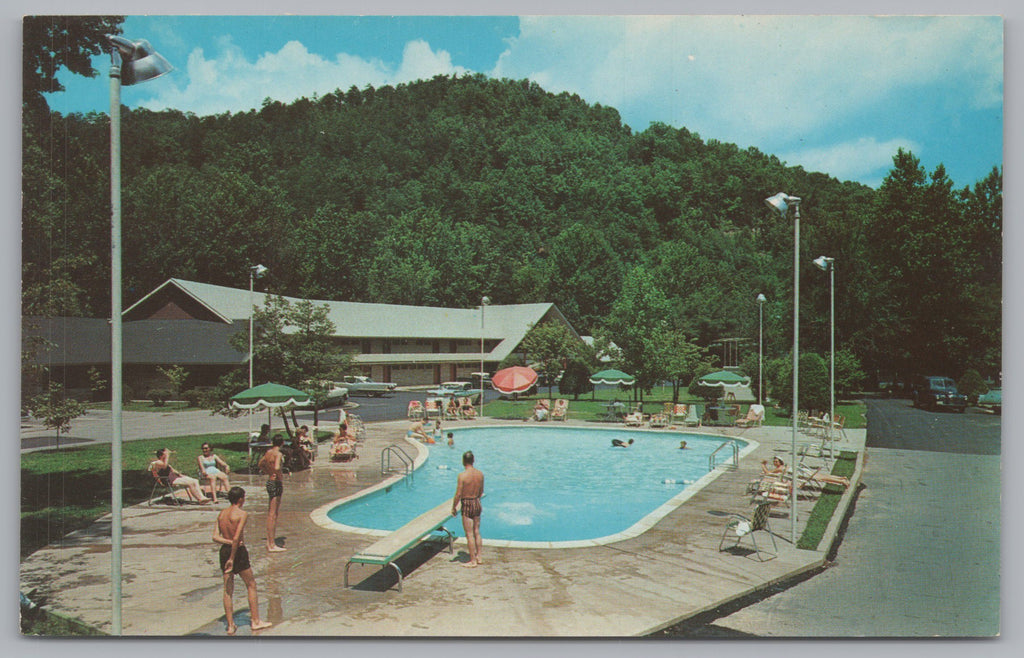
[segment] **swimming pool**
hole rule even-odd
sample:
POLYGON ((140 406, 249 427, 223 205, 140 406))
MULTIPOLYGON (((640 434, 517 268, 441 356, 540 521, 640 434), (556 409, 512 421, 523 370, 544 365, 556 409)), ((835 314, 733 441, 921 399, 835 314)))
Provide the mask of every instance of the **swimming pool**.
MULTIPOLYGON (((753 441, 691 433, 528 425, 463 428, 453 429, 455 448, 442 444, 430 446, 430 455, 412 476, 321 509, 322 524, 369 534, 386 534, 453 496, 464 450, 472 450, 486 478, 481 530, 487 544, 526 547, 564 547, 607 543, 640 534, 719 475, 722 469, 708 470, 708 457, 725 442, 735 441, 742 456, 756 447, 753 441), (611 438, 635 441, 629 448, 612 447, 611 438), (679 450, 680 440, 687 440, 688 450, 679 450)), ((447 525, 458 538, 463 535, 460 519, 447 525)), ((726 448, 717 454, 718 464, 730 458, 733 450, 726 448)))

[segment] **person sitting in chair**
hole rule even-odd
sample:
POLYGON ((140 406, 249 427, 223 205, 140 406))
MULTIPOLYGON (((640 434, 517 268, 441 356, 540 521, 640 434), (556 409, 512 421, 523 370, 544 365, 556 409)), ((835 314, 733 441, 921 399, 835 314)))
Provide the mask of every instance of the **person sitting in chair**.
POLYGON ((347 424, 342 424, 334 435, 330 452, 330 457, 332 461, 349 461, 356 458, 355 448, 356 440, 355 436, 349 430, 347 424))
POLYGON ((172 486, 184 486, 190 499, 203 504, 210 502, 202 491, 198 480, 184 475, 172 467, 169 462, 171 451, 165 448, 156 450, 156 460, 150 463, 150 470, 154 477, 165 478, 168 484, 172 486))
POLYGON ((201 446, 202 454, 197 457, 197 461, 201 472, 205 474, 210 481, 211 498, 215 504, 217 501, 217 491, 220 490, 226 493, 230 488, 230 484, 228 475, 230 469, 226 462, 213 452, 211 444, 205 443, 201 446))

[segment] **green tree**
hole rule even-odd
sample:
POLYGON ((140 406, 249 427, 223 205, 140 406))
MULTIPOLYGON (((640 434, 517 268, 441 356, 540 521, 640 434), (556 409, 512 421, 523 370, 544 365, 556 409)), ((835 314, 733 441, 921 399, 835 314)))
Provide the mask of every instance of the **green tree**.
POLYGON ((47 105, 42 93, 63 91, 64 87, 57 78, 57 73, 62 67, 75 74, 94 78, 98 72, 92 67, 92 57, 101 53, 107 47, 106 34, 116 35, 121 33, 120 25, 125 18, 117 16, 26 16, 23 21, 23 104, 35 111, 46 111, 47 105))
POLYGON ((566 367, 570 360, 579 358, 580 352, 578 340, 562 322, 544 322, 531 327, 522 342, 522 349, 528 359, 534 362, 535 366, 545 378, 548 384, 548 398, 552 398, 552 387, 554 382, 566 367))
POLYGON ((168 379, 169 390, 174 399, 180 399, 181 394, 184 389, 185 382, 189 374, 185 368, 179 365, 174 365, 166 368, 158 366, 157 370, 168 379))
MULTIPOLYGON (((333 380, 338 379, 350 368, 351 355, 341 350, 333 340, 335 326, 328 316, 329 307, 302 300, 293 304, 280 295, 268 295, 263 308, 254 308, 253 365, 254 384, 275 382, 303 390, 310 394, 317 406, 324 400, 333 380)), ((221 390, 243 390, 238 387, 243 380, 242 369, 227 374, 221 381, 221 390)), ((240 351, 248 352, 248 329, 231 337, 231 345, 240 351)), ((285 429, 291 435, 285 409, 280 412, 285 421, 285 429)), ((217 403, 218 411, 222 411, 228 395, 217 403)), ((294 408, 290 410, 294 421, 294 408)))
POLYGON ((86 406, 80 402, 68 397, 63 386, 57 382, 50 382, 48 390, 32 399, 29 408, 30 413, 35 417, 42 420, 46 429, 56 429, 56 448, 60 448, 60 435, 70 430, 72 420, 86 413, 86 406))
POLYGON ((559 393, 566 395, 572 395, 574 400, 578 400, 580 394, 590 392, 594 390, 594 386, 590 381, 590 376, 591 372, 590 368, 585 362, 578 359, 570 359, 568 362, 559 382, 559 393))
MULTIPOLYGON (((830 408, 830 384, 828 367, 825 361, 820 355, 813 353, 805 353, 800 356, 799 403, 801 409, 821 411, 830 408)), ((771 382, 773 399, 782 407, 792 410, 793 397, 792 376, 792 356, 770 360, 766 365, 766 378, 771 382)))
POLYGON ((644 265, 637 265, 625 277, 622 288, 614 303, 606 325, 608 334, 621 350, 623 365, 636 379, 634 390, 649 391, 667 374, 656 349, 656 341, 669 327, 669 303, 651 272, 644 265))
POLYGON ((713 358, 708 355, 706 350, 687 338, 685 334, 677 330, 668 330, 655 335, 651 339, 651 349, 655 359, 663 364, 666 377, 672 384, 672 400, 674 404, 679 402, 680 392, 685 383, 710 371, 714 366, 713 358))

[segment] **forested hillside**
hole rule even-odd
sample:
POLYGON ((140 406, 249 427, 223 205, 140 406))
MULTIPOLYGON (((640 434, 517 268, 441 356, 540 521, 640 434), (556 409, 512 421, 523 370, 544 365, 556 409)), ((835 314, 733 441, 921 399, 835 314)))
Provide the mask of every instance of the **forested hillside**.
MULTIPOLYGON (((772 156, 657 123, 638 134, 623 126, 617 111, 567 94, 551 94, 529 81, 493 80, 480 75, 343 91, 287 104, 269 101, 258 111, 202 117, 171 111, 123 110, 124 282, 126 307, 170 276, 246 288, 250 264, 270 267, 265 286, 273 292, 309 298, 471 307, 487 294, 496 303, 554 301, 581 333, 600 333, 624 287, 648 281, 664 299, 651 321, 683 333, 703 346, 725 336, 757 338, 757 293, 764 293, 766 350, 782 356, 791 348, 793 223, 772 213, 763 200, 779 191, 802 197, 801 345, 823 354, 828 347, 828 279, 810 261, 823 253, 836 259, 838 345, 856 353, 869 375, 935 369, 958 376, 968 367, 998 375, 1001 313, 1001 171, 959 190, 940 168, 928 175, 911 152, 894 153, 894 168, 879 191, 789 166, 772 156)), ((109 126, 107 116, 26 113, 24 122, 23 307, 24 314, 104 316, 109 312, 109 126)))

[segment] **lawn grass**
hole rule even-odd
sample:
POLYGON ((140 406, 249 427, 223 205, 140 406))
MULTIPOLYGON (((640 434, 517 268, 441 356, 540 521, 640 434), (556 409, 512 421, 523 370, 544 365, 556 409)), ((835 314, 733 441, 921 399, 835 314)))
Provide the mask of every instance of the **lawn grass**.
MULTIPOLYGON (((24 557, 71 532, 87 527, 96 519, 110 512, 111 472, 111 444, 93 444, 22 454, 21 462, 21 556, 24 557)), ((153 439, 125 442, 122 447, 123 501, 125 507, 147 500, 154 484, 147 465, 155 458, 156 449, 166 447, 174 452, 171 462, 176 469, 187 475, 194 476, 198 473, 197 456, 203 443, 209 441, 218 455, 227 462, 233 472, 245 471, 247 464, 247 439, 245 433, 229 433, 153 439)))
MULTIPOLYGON (((832 518, 845 490, 842 486, 830 483, 825 485, 815 505, 812 509, 803 533, 797 543, 799 549, 816 550, 832 518)), ((856 466, 857 453, 848 451, 842 451, 835 461, 832 470, 833 475, 850 478, 853 474, 856 466)))
MULTIPOLYGON (((552 399, 565 398, 570 401, 568 417, 575 420, 588 421, 600 421, 606 417, 608 403, 617 399, 631 409, 634 405, 631 390, 602 389, 575 399, 570 396, 560 394, 553 388, 552 399)), ((537 400, 548 398, 547 388, 543 387, 535 395, 527 397, 520 396, 516 401, 505 399, 487 402, 484 412, 486 416, 506 420, 519 420, 530 417, 537 400)), ((866 428, 865 405, 860 403, 843 403, 836 406, 836 414, 846 416, 845 428, 850 429, 866 428)), ((664 404, 672 402, 672 387, 655 387, 652 392, 644 395, 643 407, 646 414, 661 411, 664 404)), ((781 410, 767 404, 763 426, 788 427, 793 423, 787 410, 781 410)), ((679 404, 707 404, 702 400, 689 396, 686 388, 680 390, 679 404)), ((743 404, 742 415, 746 414, 749 405, 743 404)))
MULTIPOLYGON (((191 406, 185 401, 168 401, 159 406, 148 400, 131 400, 124 402, 122 406, 124 411, 134 411, 167 413, 181 411, 203 410, 203 407, 191 406)), ((90 403, 86 406, 90 409, 105 410, 110 410, 112 404, 109 401, 90 403)))

